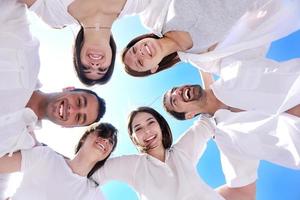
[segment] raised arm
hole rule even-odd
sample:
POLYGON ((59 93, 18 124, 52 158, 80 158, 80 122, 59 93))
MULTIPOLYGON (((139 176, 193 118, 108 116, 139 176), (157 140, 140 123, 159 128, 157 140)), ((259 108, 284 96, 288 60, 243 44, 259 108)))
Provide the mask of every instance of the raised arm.
POLYGON ((21 161, 22 159, 21 152, 17 151, 19 152, 12 153, 14 154, 11 156, 6 155, 0 158, 0 174, 3 173, 8 173, 17 172, 21 170, 21 161))
POLYGON ((21 0, 19 1, 25 4, 29 7, 32 7, 30 6, 36 2, 36 0, 35 0, 21 0))
POLYGON ((248 185, 241 187, 235 188, 231 188, 225 185, 222 186, 216 189, 217 192, 221 195, 227 200, 255 200, 256 198, 256 182, 255 182, 248 185))

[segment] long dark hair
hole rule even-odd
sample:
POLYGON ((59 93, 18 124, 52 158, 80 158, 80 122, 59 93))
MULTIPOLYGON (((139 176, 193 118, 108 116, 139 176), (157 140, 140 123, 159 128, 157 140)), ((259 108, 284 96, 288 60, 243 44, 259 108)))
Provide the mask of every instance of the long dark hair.
POLYGON ((140 146, 134 141, 132 136, 133 132, 132 125, 133 120, 138 113, 142 113, 143 112, 151 114, 157 121, 161 129, 162 133, 162 140, 163 146, 165 149, 169 149, 171 146, 173 142, 172 133, 170 128, 167 122, 162 115, 152 108, 150 107, 140 107, 131 112, 128 117, 128 122, 127 126, 129 135, 133 143, 138 147, 139 151, 144 152, 148 151, 144 148, 140 146))
POLYGON ((98 161, 90 171, 87 176, 89 179, 93 174, 93 173, 104 165, 106 161, 114 150, 117 144, 117 135, 118 131, 112 124, 108 123, 100 123, 97 125, 91 126, 91 128, 86 131, 81 138, 78 143, 75 149, 75 153, 77 153, 80 149, 85 141, 88 135, 94 132, 96 132, 100 137, 104 138, 108 138, 112 139, 113 143, 112 151, 110 153, 106 158, 100 161, 98 161))
POLYGON ((80 57, 81 51, 83 45, 84 37, 84 30, 82 26, 81 27, 81 28, 77 35, 76 39, 75 40, 75 44, 73 52, 73 65, 74 63, 75 70, 80 81, 84 84, 88 86, 93 86, 91 85, 99 84, 101 85, 107 83, 110 79, 113 73, 114 69, 116 54, 116 45, 114 39, 112 35, 110 35, 110 42, 109 42, 112 52, 112 57, 110 66, 109 66, 107 71, 104 76, 97 80, 93 80, 86 78, 84 71, 84 66, 81 61, 80 57))
MULTIPOLYGON (((129 74, 136 77, 142 77, 147 76, 153 74, 150 70, 141 72, 132 70, 129 66, 124 63, 124 60, 125 56, 129 49, 142 39, 149 38, 159 39, 160 38, 156 35, 152 33, 148 34, 144 34, 137 37, 131 40, 124 49, 122 55, 122 61, 125 66, 125 71, 129 74)), ((166 56, 160 61, 159 66, 156 72, 154 73, 157 73, 161 71, 169 68, 179 62, 180 61, 177 51, 166 56)))

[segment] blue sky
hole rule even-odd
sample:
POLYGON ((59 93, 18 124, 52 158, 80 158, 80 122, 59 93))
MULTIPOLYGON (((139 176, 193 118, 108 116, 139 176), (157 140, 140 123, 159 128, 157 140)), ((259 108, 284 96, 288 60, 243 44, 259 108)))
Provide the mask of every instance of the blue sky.
MULTIPOLYGON (((157 110, 167 119, 173 132, 175 140, 193 123, 193 120, 182 121, 178 121, 169 116, 162 108, 161 97, 165 91, 176 85, 195 83, 201 83, 198 71, 190 65, 182 63, 171 69, 159 74, 145 78, 139 78, 131 77, 124 72, 123 67, 118 56, 114 74, 111 81, 107 84, 103 86, 95 86, 91 88, 107 101, 107 113, 102 121, 107 121, 113 123, 119 130, 119 144, 113 156, 125 154, 137 153, 128 136, 126 128, 126 122, 127 114, 133 109, 138 106, 151 106, 157 110)), ((54 30, 35 21, 39 25, 34 24, 33 30, 41 41, 41 72, 40 79, 44 85, 43 90, 53 91, 64 86, 74 85, 78 87, 83 87, 77 80, 72 67, 71 56, 72 46, 74 34, 73 28, 68 28, 64 30, 54 30), (67 68, 68 72, 64 71, 67 68)), ((298 188, 300 184, 300 171, 292 170, 281 167, 262 161, 259 170, 259 178, 257 184, 257 200, 300 200, 300 191, 298 188)), ((45 142, 56 150, 65 154, 71 156, 77 139, 83 132, 83 128, 65 129, 62 130, 58 127, 46 122, 38 137, 41 141, 45 142)), ((200 175, 210 186, 215 187, 219 186, 225 183, 221 170, 218 151, 214 142, 209 142, 207 150, 197 166, 200 175)), ((135 36, 147 32, 141 25, 137 17, 129 17, 115 22, 112 30, 118 47, 119 54, 128 41, 135 36)), ((279 60, 284 60, 296 57, 300 57, 300 30, 288 37, 273 43, 271 49, 268 54, 269 57, 279 60)), ((110 200, 133 200, 138 199, 134 191, 128 186, 122 183, 113 182, 104 186, 103 190, 106 196, 110 200)))

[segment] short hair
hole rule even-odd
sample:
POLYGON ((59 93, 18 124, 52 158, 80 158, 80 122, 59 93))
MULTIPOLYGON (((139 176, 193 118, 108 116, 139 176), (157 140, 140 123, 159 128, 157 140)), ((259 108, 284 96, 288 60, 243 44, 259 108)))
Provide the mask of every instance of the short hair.
POLYGON ((76 147, 75 148, 75 153, 77 153, 80 149, 84 143, 88 135, 93 132, 97 132, 98 136, 102 137, 103 138, 111 138, 113 142, 113 145, 112 150, 108 156, 104 159, 100 161, 98 161, 90 171, 87 176, 87 178, 90 178, 93 174, 96 171, 103 166, 111 154, 115 149, 117 145, 117 135, 118 131, 112 124, 108 123, 100 123, 95 125, 94 125, 87 129, 84 134, 83 134, 76 147))
POLYGON ((164 95, 163 100, 163 106, 164 108, 170 115, 179 120, 184 120, 186 119, 185 116, 186 113, 184 112, 179 112, 172 110, 169 109, 166 105, 166 99, 167 91, 164 95))
POLYGON ((171 146, 173 142, 173 139, 171 130, 167 122, 163 116, 151 107, 139 107, 131 112, 128 117, 128 124, 127 126, 129 135, 133 143, 137 146, 139 151, 144 152, 148 151, 146 149, 139 146, 135 142, 133 139, 132 135, 133 133, 132 124, 133 120, 138 113, 143 113, 143 112, 151 114, 157 121, 161 129, 162 133, 162 140, 163 146, 165 149, 169 149, 171 146))
MULTIPOLYGON (((125 56, 129 49, 142 39, 149 38, 159 39, 160 37, 152 33, 148 34, 144 34, 137 37, 131 40, 124 49, 122 55, 122 61, 125 67, 125 71, 130 75, 137 77, 142 77, 147 76, 153 74, 150 70, 141 72, 132 70, 129 66, 125 64, 124 60, 125 56)), ((177 51, 166 56, 160 61, 159 66, 156 72, 154 73, 157 73, 164 70, 169 68, 174 65, 180 61, 180 59, 177 53, 177 51)))
POLYGON ((85 92, 95 96, 98 102, 98 113, 96 119, 91 124, 99 121, 104 115, 106 111, 106 104, 104 99, 100 97, 93 91, 92 90, 79 88, 76 88, 70 91, 79 92, 85 92))
POLYGON ((111 33, 110 37, 110 42, 109 42, 112 52, 112 57, 110 66, 109 66, 107 71, 104 75, 104 76, 97 80, 93 80, 86 78, 84 71, 84 66, 81 61, 80 56, 83 44, 84 38, 84 30, 82 26, 78 33, 76 38, 73 53, 73 62, 75 69, 75 70, 80 81, 84 84, 88 86, 93 86, 91 85, 99 84, 101 85, 107 83, 110 79, 113 73, 114 69, 116 54, 116 45, 113 37, 111 33))

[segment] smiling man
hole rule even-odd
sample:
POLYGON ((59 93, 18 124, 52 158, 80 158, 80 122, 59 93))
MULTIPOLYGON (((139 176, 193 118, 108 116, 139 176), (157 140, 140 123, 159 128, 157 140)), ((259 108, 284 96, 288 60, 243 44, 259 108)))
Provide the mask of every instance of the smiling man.
POLYGON ((218 81, 214 82, 209 74, 205 74, 203 78, 205 87, 205 90, 199 85, 184 85, 179 87, 175 87, 165 93, 163 102, 166 110, 174 117, 181 120, 190 119, 200 114, 212 115, 216 123, 216 128, 214 132, 214 140, 220 150, 222 165, 227 184, 232 187, 239 187, 248 179, 253 181, 257 176, 257 170, 260 160, 265 160, 283 166, 294 169, 300 169, 299 138, 300 125, 299 104, 299 70, 292 71, 289 77, 287 73, 283 73, 281 69, 272 71, 265 71, 261 74, 257 73, 245 82, 246 76, 228 79, 221 77, 218 81), (284 76, 287 82, 282 82, 284 76))
MULTIPOLYGON (((36 144, 33 136, 33 131, 39 120, 46 119, 65 127, 86 126, 99 120, 105 113, 105 103, 103 99, 99 98, 97 94, 89 90, 76 89, 71 91, 66 91, 58 93, 44 93, 39 90, 40 86, 38 75, 40 67, 39 52, 39 41, 31 35, 26 14, 26 8, 25 4, 19 3, 18 0, 0 0, 0 6, 2 9, 0 16, 0 22, 2 25, 0 28, 0 64, 1 68, 0 73, 0 126, 1 130, 0 135, 0 157, 8 153, 11 153, 17 150, 30 148, 36 144)), ((4 199, 4 191, 8 178, 7 176, 0 175, 0 199, 4 199)))

